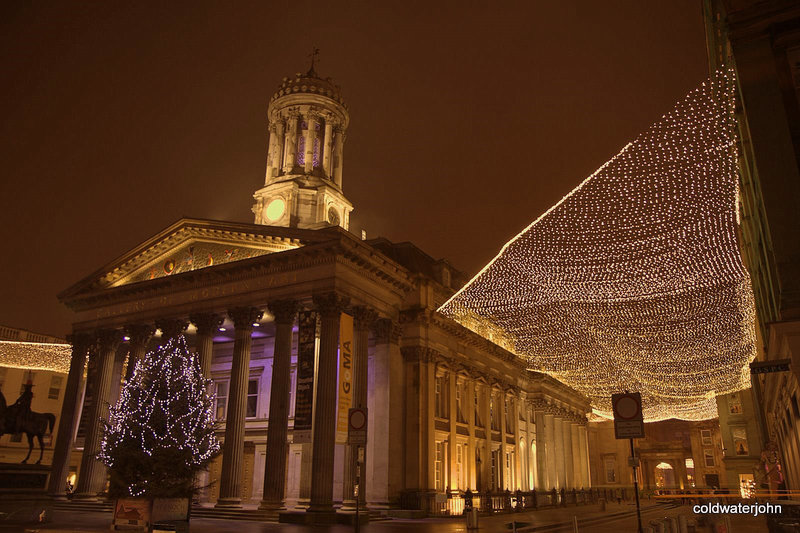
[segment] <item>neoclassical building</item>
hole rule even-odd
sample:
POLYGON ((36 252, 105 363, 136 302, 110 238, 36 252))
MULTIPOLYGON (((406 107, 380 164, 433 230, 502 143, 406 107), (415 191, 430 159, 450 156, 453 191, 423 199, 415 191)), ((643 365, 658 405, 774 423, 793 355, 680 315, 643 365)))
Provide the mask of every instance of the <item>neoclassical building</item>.
POLYGON ((136 360, 171 336, 183 334, 199 355, 204 373, 213 380, 223 453, 210 468, 201 500, 225 508, 257 503, 263 511, 294 510, 325 520, 336 508, 354 509, 356 447, 346 444, 338 424, 340 336, 352 334, 352 406, 368 408, 368 431, 360 499, 371 508, 417 508, 428 512, 457 511, 458 495, 467 490, 486 492, 588 488, 590 484, 586 415, 591 410, 587 399, 551 377, 528 371, 523 360, 438 313, 437 309, 466 279, 445 260, 435 260, 410 243, 393 243, 385 239, 363 240, 348 231, 352 206, 343 193, 343 151, 349 115, 338 87, 329 79, 321 79, 313 70, 285 79, 268 104, 269 140, 265 183, 254 193, 254 224, 192 219, 180 220, 61 293, 58 298, 76 313, 70 338, 73 350, 54 454, 51 493, 60 495, 70 466, 70 453, 83 450, 77 477, 78 497, 94 498, 105 489, 106 470, 93 456, 99 447, 100 423, 136 360))

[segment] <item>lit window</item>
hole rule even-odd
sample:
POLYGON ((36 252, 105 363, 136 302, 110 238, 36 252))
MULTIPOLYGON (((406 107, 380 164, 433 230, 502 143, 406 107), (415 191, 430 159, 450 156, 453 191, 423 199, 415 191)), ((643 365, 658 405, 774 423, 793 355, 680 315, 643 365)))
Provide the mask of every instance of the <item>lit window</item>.
POLYGON ((738 393, 733 393, 729 395, 728 399, 729 413, 732 414, 742 414, 742 406, 740 397, 738 393))
POLYGON ((461 382, 456 385, 456 395, 457 417, 457 421, 460 423, 467 423, 465 414, 466 410, 464 405, 464 401, 467 395, 466 388, 466 383, 461 382))
POLYGON ((692 458, 685 458, 685 465, 688 484, 692 487, 695 487, 695 475, 694 462, 692 458))
POLYGON ((258 392, 258 386, 259 382, 258 379, 251 379, 248 383, 247 399, 246 416, 248 418, 253 418, 257 416, 258 392))
POLYGON ((435 380, 435 416, 441 418, 448 418, 448 401, 447 397, 448 383, 448 378, 447 374, 442 376, 437 376, 435 380))
POLYGON ((701 436, 702 444, 706 446, 709 446, 713 444, 712 438, 712 434, 711 430, 703 429, 705 430, 701 430, 701 436))
POLYGON ((476 393, 474 397, 474 422, 475 426, 479 427, 483 427, 483 425, 480 414, 480 400, 483 396, 483 392, 481 390, 480 393, 476 387, 476 393))
POLYGON ((732 428, 732 433, 734 449, 736 455, 745 455, 745 456, 749 454, 749 448, 748 446, 746 429, 743 427, 736 428, 732 428))
POLYGON ((435 489, 439 491, 444 491, 444 482, 446 454, 446 441, 437 441, 435 445, 435 489))
POLYGON ((48 393, 48 398, 57 400, 60 395, 60 391, 63 381, 63 377, 58 375, 51 375, 50 387, 48 393))
POLYGON ((226 417, 228 390, 229 381, 217 381, 215 389, 216 394, 215 405, 215 420, 224 420, 226 417))
POLYGON ((704 454, 705 464, 706 467, 713 467, 715 466, 715 462, 714 455, 712 450, 704 450, 704 454))

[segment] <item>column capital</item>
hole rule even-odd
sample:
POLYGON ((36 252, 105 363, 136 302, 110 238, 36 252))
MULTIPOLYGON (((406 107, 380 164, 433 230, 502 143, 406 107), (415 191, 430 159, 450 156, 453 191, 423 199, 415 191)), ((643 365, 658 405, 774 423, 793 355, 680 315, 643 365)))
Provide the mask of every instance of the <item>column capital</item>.
POLYGON ((275 324, 293 324, 300 307, 298 302, 294 300, 278 300, 267 303, 270 313, 274 316, 275 324))
POLYGON ((66 339, 68 343, 72 345, 73 351, 78 352, 86 352, 92 344, 93 340, 92 336, 85 332, 78 332, 67 335, 66 339))
POLYGON ((380 318, 375 321, 373 328, 373 331, 375 335, 376 343, 380 344, 384 344, 388 343, 397 344, 402 336, 402 327, 398 322, 389 318, 380 318))
POLYGON ((168 319, 158 319, 155 323, 156 328, 161 330, 163 340, 179 336, 185 331, 188 326, 188 321, 182 319, 170 318, 168 319))
POLYGON ((130 339, 129 341, 132 346, 141 346, 146 345, 155 332, 155 328, 149 324, 132 324, 124 327, 124 332, 130 339))
POLYGON ((190 315, 189 319, 192 324, 194 324, 197 329, 197 333, 201 335, 209 335, 214 333, 221 325, 223 321, 223 317, 221 315, 214 313, 196 313, 190 315))
POLYGON ((98 348, 103 352, 116 350, 116 349, 122 341, 122 335, 120 331, 115 329, 105 329, 101 330, 98 330, 96 334, 96 340, 98 348))
POLYGON ((247 329, 252 329, 254 323, 261 319, 264 313, 259 309, 251 307, 236 307, 238 308, 233 308, 228 311, 228 315, 234 323, 234 327, 238 330, 247 329))
POLYGON ((347 308, 350 300, 349 296, 346 296, 336 292, 329 292, 327 293, 315 294, 312 296, 313 302, 318 312, 323 316, 329 316, 339 314, 347 308))
POLYGON ((378 312, 367 306, 356 306, 352 308, 352 313, 354 320, 354 325, 358 330, 359 328, 364 329, 372 328, 378 318, 378 312))

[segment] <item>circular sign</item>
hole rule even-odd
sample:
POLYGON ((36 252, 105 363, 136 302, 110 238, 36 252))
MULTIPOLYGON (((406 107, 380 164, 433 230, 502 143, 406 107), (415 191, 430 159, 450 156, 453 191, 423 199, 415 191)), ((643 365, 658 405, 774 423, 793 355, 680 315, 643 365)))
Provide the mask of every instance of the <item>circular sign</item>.
POLYGON ((639 419, 641 412, 641 407, 636 398, 630 395, 623 395, 616 399, 614 406, 614 411, 617 417, 621 419, 628 420, 639 419))
POLYGON ((359 409, 354 409, 350 414, 349 424, 352 429, 357 430, 362 430, 365 426, 367 421, 366 414, 363 410, 359 409))

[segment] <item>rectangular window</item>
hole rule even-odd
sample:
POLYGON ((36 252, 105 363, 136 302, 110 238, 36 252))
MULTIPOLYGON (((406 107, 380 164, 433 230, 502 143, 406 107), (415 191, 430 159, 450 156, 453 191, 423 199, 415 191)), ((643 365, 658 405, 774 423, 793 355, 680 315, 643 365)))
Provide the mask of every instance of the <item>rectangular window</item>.
POLYGON ((438 376, 435 379, 435 416, 441 418, 448 418, 448 375, 438 376))
POLYGON ((60 391, 63 381, 63 377, 58 375, 51 375, 50 386, 48 393, 48 398, 57 400, 60 395, 60 391))
POLYGON ((460 423, 467 423, 466 417, 465 415, 466 411, 465 400, 467 396, 466 389, 466 384, 462 382, 463 383, 457 383, 456 388, 457 421, 460 423))
POLYGON ((705 464, 706 467, 714 467, 715 463, 714 454, 712 450, 704 450, 704 454, 705 464))
POLYGON ((464 472, 463 463, 464 457, 465 445, 461 444, 457 444, 456 449, 456 477, 458 485, 458 489, 462 490, 466 489, 464 481, 464 472))
POLYGON ((215 384, 215 391, 216 395, 215 402, 215 420, 224 420, 226 417, 228 390, 229 381, 217 381, 215 384))
POLYGON ((616 459, 613 457, 607 457, 605 460, 605 469, 606 483, 616 483, 616 459))
POLYGON ((496 431, 500 431, 500 425, 499 418, 497 415, 495 407, 495 399, 493 396, 490 400, 490 417, 491 429, 496 431))
POLYGON ((475 426, 479 427, 483 427, 483 425, 480 414, 480 406, 481 404, 480 399, 482 399, 482 392, 478 392, 477 387, 474 399, 474 422, 475 426))
POLYGON ((694 462, 692 458, 685 458, 685 465, 688 484, 692 487, 695 487, 695 475, 694 462))
POLYGON ((712 437, 712 433, 711 430, 705 429, 701 431, 701 437, 702 445, 707 446, 713 445, 712 437))
POLYGON ((246 414, 246 418, 253 418, 257 416, 258 396, 258 391, 259 379, 250 379, 248 383, 246 414))
POLYGON ((742 414, 742 406, 740 397, 738 393, 733 393, 729 395, 728 400, 729 414, 742 414))
POLYGON ((747 438, 746 428, 742 427, 732 428, 732 434, 735 453, 737 455, 742 455, 744 456, 749 455, 749 449, 748 445, 747 438))
POLYGON ((445 449, 446 441, 437 441, 435 445, 435 489, 442 492, 444 489, 445 464, 446 456, 445 449))
POLYGON ((491 452, 491 468, 490 472, 491 480, 491 488, 494 490, 499 489, 498 462, 500 450, 496 450, 491 452))

